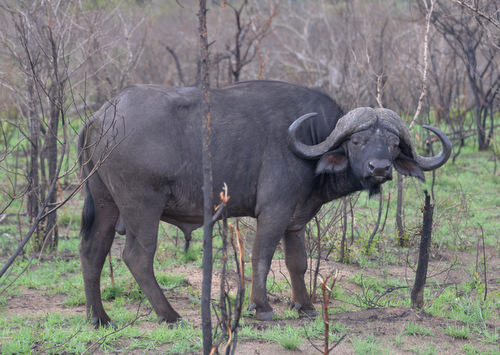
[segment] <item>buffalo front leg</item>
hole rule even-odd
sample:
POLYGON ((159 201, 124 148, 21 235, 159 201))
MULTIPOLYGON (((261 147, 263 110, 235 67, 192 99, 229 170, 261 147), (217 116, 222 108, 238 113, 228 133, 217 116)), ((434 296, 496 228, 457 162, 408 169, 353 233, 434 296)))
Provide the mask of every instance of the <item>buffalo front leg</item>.
POLYGON ((284 228, 277 228, 275 224, 271 223, 265 223, 258 219, 257 226, 257 232, 252 250, 252 285, 249 310, 255 310, 255 318, 259 320, 268 321, 272 320, 274 313, 267 299, 267 291, 266 282, 274 253, 278 244, 284 233, 284 228))
POLYGON ((289 232, 285 233, 284 242, 285 262, 290 275, 292 288, 292 304, 295 309, 311 317, 317 316, 317 313, 310 299, 305 283, 304 276, 307 269, 307 258, 304 240, 305 230, 303 229, 298 232, 289 232))
POLYGON ((126 243, 123 253, 123 258, 135 279, 153 307, 158 317, 158 323, 164 322, 171 323, 177 322, 181 317, 172 307, 163 293, 156 280, 153 267, 154 259, 154 255, 156 250, 158 223, 156 223, 156 230, 142 231, 138 232, 137 236, 127 230, 126 243))

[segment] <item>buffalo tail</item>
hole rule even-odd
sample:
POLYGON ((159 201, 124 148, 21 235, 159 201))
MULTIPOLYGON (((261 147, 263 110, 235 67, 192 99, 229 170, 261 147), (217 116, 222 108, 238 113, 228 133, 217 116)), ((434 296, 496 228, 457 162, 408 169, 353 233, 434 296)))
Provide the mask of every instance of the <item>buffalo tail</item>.
POLYGON ((84 240, 88 240, 92 226, 94 222, 95 212, 94 202, 87 183, 85 188, 86 190, 86 195, 82 212, 81 219, 81 224, 80 237, 84 239, 84 240))

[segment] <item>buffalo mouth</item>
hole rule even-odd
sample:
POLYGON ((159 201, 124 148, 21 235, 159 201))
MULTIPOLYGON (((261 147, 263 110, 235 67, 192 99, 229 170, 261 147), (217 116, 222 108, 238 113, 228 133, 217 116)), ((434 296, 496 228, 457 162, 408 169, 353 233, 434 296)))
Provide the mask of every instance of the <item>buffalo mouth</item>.
POLYGON ((390 175, 385 174, 383 175, 372 175, 368 176, 363 179, 363 187, 367 190, 369 191, 369 195, 370 197, 377 194, 381 192, 381 185, 387 181, 392 180, 392 176, 390 175))
POLYGON ((393 180, 391 179, 393 178, 387 175, 375 175, 370 177, 369 176, 368 180, 370 183, 371 184, 377 184, 379 185, 384 183, 389 180, 393 180))

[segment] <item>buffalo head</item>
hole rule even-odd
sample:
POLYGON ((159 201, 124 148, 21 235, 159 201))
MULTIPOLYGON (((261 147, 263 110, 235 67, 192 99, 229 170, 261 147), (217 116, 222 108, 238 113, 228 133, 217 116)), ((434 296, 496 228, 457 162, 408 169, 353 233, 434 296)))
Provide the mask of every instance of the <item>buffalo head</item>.
POLYGON ((410 134, 403 120, 393 111, 386 109, 374 109, 366 107, 351 110, 339 120, 334 129, 324 141, 315 145, 307 145, 299 141, 297 137, 297 132, 302 123, 317 113, 311 113, 301 116, 289 128, 288 137, 290 149, 300 157, 306 159, 319 159, 315 173, 340 173, 350 168, 354 178, 361 183, 363 188, 369 190, 371 195, 380 191, 380 185, 387 181, 392 179, 392 166, 401 174, 416 177, 425 181, 423 172, 436 169, 444 164, 448 159, 451 153, 451 142, 443 132, 436 128, 429 126, 423 126, 437 135, 442 143, 442 150, 434 157, 424 157, 417 154, 410 134))

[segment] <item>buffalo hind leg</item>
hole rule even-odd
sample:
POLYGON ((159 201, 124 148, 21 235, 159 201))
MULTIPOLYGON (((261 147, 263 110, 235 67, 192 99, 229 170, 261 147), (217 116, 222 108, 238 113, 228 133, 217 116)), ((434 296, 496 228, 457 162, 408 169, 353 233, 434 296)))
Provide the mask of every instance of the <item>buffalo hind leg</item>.
POLYGON ((156 249, 158 226, 158 222, 149 221, 151 223, 141 224, 143 228, 137 228, 133 231, 127 230, 126 239, 126 244, 123 253, 123 258, 130 271, 144 293, 153 307, 158 317, 158 322, 174 323, 182 318, 171 306, 158 284, 155 277, 153 268, 154 256, 156 249))
MULTIPOLYGON (((102 269, 113 242, 115 234, 115 224, 118 217, 118 210, 115 204, 109 195, 99 195, 102 196, 93 203, 95 211, 93 224, 88 235, 82 238, 79 248, 86 300, 87 317, 96 328, 103 326, 107 326, 111 324, 111 320, 104 309, 101 298, 100 282, 102 269)), ((95 194, 94 196, 100 196, 95 194)))
POLYGON ((307 269, 307 258, 304 240, 304 228, 300 232, 289 232, 285 233, 284 242, 285 262, 290 275, 292 288, 292 304, 295 309, 311 317, 317 316, 317 313, 310 299, 305 283, 304 276, 307 269))

